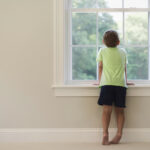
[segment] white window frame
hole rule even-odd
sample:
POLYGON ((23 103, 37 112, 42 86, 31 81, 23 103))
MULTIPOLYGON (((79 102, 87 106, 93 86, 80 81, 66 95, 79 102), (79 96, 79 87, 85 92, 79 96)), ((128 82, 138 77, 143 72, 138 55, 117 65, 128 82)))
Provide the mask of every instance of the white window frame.
MULTIPOLYGON (((99 96, 99 89, 98 87, 93 85, 90 81, 86 82, 82 81, 80 82, 76 82, 76 84, 72 83, 70 85, 66 84, 67 82, 65 77, 69 76, 68 75, 68 66, 64 65, 68 62, 69 62, 67 54, 68 55, 70 53, 65 53, 68 52, 68 41, 67 39, 68 35, 66 32, 69 27, 68 20, 68 16, 71 10, 68 10, 68 4, 70 0, 53 0, 53 14, 54 12, 53 19, 53 69, 53 83, 52 88, 54 88, 54 92, 56 96, 99 96)), ((127 91, 127 96, 150 96, 150 82, 147 80, 143 80, 139 81, 140 80, 136 81, 137 84, 133 86, 129 86, 128 93, 127 91)), ((93 9, 84 9, 84 11, 89 11, 93 12, 98 11, 104 11, 106 12, 108 10, 104 9, 95 8, 93 9)), ((135 9, 134 10, 135 11, 150 11, 150 7, 149 8, 135 9)), ((122 11, 122 8, 117 8, 115 9, 109 9, 109 11, 122 11)), ((129 8, 124 9, 127 11, 133 11, 133 9, 132 10, 129 8)), ((78 9, 78 11, 83 11, 83 8, 82 10, 78 9)), ((150 2, 149 5, 150 6, 150 2)))

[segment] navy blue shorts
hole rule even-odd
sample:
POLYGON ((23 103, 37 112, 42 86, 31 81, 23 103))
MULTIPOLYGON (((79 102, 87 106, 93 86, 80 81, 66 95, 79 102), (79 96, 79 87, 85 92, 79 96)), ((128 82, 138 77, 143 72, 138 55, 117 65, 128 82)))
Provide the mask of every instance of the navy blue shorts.
POLYGON ((112 105, 114 103, 115 106, 118 107, 126 107, 126 87, 116 86, 109 85, 105 85, 101 87, 100 94, 97 104, 100 105, 112 105))

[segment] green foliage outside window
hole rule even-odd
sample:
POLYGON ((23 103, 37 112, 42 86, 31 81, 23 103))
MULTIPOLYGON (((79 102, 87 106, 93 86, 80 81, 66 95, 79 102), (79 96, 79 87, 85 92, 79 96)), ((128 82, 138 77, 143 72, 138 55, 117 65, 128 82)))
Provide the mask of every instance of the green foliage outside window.
MULTIPOLYGON (((96 33, 96 13, 77 13, 73 12, 72 17, 72 45, 85 45, 83 46, 89 45, 86 47, 72 47, 72 76, 73 80, 96 80, 96 76, 97 72, 96 71, 97 67, 96 60, 96 33), (92 44, 94 46, 87 47, 92 44)), ((148 13, 144 12, 140 13, 125 13, 125 43, 124 48, 126 49, 128 57, 127 71, 128 79, 148 79, 148 13)), ((102 37, 104 32, 109 29, 113 29, 119 31, 119 25, 110 13, 99 13, 98 18, 98 33, 99 33, 98 37, 99 45, 102 44, 102 37)), ((73 0, 73 7, 78 8, 95 7, 95 0, 73 0)), ((99 5, 107 7, 105 0, 99 0, 99 5)), ((123 36, 119 35, 121 37, 123 36)))

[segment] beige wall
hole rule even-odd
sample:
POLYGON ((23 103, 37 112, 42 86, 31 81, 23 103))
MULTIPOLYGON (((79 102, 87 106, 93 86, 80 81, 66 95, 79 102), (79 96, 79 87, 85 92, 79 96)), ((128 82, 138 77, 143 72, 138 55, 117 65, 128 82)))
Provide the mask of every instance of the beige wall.
MULTIPOLYGON (((53 37, 52 33, 53 29, 52 23, 53 9, 53 5, 52 0, 0 0, 0 128, 58 128, 56 127, 65 128, 69 127, 72 128, 94 128, 101 127, 101 107, 97 105, 97 97, 55 97, 51 88, 53 71, 53 47, 52 43, 53 37)), ((141 128, 150 127, 150 116, 149 118, 150 110, 149 111, 150 101, 149 97, 132 97, 128 98, 127 97, 126 122, 125 126, 129 128, 139 127, 141 128)), ((115 127, 115 120, 113 115, 111 127, 115 127)))

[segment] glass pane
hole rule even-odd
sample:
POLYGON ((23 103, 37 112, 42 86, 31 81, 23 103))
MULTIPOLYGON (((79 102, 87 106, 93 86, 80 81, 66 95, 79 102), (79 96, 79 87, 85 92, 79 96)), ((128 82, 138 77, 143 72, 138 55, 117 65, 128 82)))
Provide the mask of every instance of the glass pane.
POLYGON ((147 8, 148 6, 148 0, 124 0, 124 4, 125 8, 131 8, 129 7, 134 8, 147 8))
POLYGON ((125 13, 125 42, 126 44, 135 45, 147 45, 148 43, 148 13, 142 12, 131 12, 129 13, 125 13))
POLYGON ((146 47, 127 47, 126 49, 128 58, 127 71, 127 75, 128 79, 148 79, 148 48, 146 47))
POLYGON ((96 13, 72 13, 72 41, 73 45, 85 45, 96 44, 96 13))
POLYGON ((102 8, 122 8, 122 0, 98 0, 98 6, 102 8))
POLYGON ((72 79, 75 80, 96 80, 96 47, 94 48, 81 48, 77 47, 79 48, 72 48, 72 79))
POLYGON ((96 0, 72 0, 72 7, 75 8, 92 8, 96 7, 96 0))
POLYGON ((99 43, 102 44, 102 41, 104 32, 110 29, 115 30, 117 31, 120 38, 121 43, 122 45, 123 37, 123 28, 122 30, 123 24, 123 14, 118 12, 114 13, 99 13, 99 23, 98 21, 99 29, 99 43))

